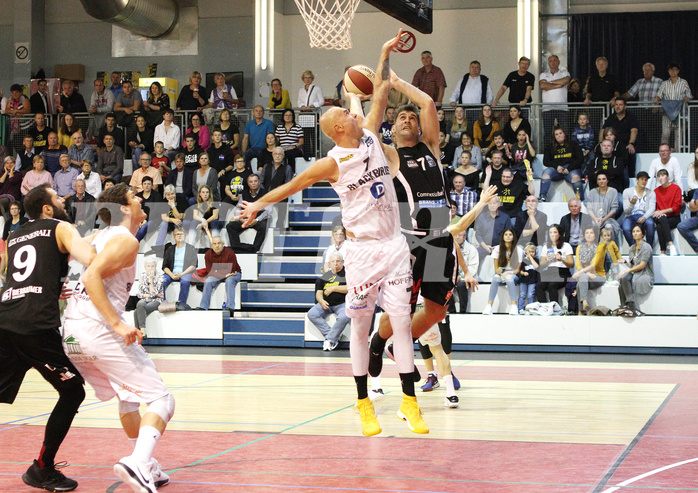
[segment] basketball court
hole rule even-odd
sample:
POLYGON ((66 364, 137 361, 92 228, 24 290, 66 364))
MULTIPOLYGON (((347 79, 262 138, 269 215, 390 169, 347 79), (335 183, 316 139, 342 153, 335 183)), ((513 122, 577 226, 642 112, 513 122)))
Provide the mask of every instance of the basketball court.
MULTIPOLYGON (((459 409, 444 408, 445 387, 417 395, 431 433, 415 435, 395 415, 401 395, 395 366, 387 360, 382 384, 386 395, 375 407, 383 432, 372 438, 362 437, 358 413, 353 408, 356 399, 348 351, 194 348, 150 347, 151 356, 177 401, 176 413, 154 454, 172 480, 162 492, 321 492, 365 491, 386 492, 527 492, 698 491, 698 423, 697 416, 698 357, 548 355, 475 353, 453 353, 454 372, 461 381, 459 409)), ((87 396, 56 459, 71 464, 62 472, 80 482, 79 492, 127 492, 112 472, 112 465, 132 449, 119 425, 116 400, 100 403, 87 385, 87 396)), ((14 406, 0 405, 0 492, 39 491, 23 484, 21 475, 38 453, 46 420, 58 396, 33 369, 28 375, 14 406)))

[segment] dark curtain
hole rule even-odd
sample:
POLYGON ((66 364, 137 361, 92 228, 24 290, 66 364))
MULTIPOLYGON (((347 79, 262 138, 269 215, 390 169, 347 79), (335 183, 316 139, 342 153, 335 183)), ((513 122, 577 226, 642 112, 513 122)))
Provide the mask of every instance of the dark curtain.
POLYGON ((664 80, 668 79, 667 66, 670 62, 677 62, 681 68, 679 76, 687 80, 695 97, 697 88, 698 64, 698 11, 681 11, 675 12, 614 13, 598 14, 580 14, 571 16, 570 31, 570 53, 568 69, 572 77, 580 78, 583 87, 587 77, 596 73, 595 61, 598 56, 605 56, 609 61, 609 70, 617 79, 621 86, 621 94, 627 91, 642 75, 642 65, 647 62, 653 63, 656 69, 655 76, 664 80))

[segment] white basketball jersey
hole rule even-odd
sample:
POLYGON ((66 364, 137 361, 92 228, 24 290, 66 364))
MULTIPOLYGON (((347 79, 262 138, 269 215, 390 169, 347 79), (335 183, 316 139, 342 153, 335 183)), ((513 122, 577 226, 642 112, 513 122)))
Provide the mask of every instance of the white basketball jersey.
MULTIPOLYGON (((109 278, 103 280, 107 296, 118 315, 123 321, 123 315, 130 291, 135 279, 136 269, 136 261, 132 265, 123 269, 109 278)), ((85 290, 82 275, 80 280, 68 302, 66 313, 66 319, 81 319, 88 318, 107 325, 107 322, 91 301, 89 296, 85 290)), ((134 236, 125 226, 110 226, 99 232, 95 237, 92 243, 98 254, 103 250, 109 240, 116 236, 123 235, 134 236)))
POLYGON ((342 221, 345 228, 357 237, 369 237, 375 239, 381 239, 393 236, 400 231, 398 203, 389 167, 378 137, 367 129, 363 129, 363 137, 358 148, 345 148, 336 146, 327 153, 337 162, 339 170, 339 178, 332 186, 339 196, 342 206, 342 221))

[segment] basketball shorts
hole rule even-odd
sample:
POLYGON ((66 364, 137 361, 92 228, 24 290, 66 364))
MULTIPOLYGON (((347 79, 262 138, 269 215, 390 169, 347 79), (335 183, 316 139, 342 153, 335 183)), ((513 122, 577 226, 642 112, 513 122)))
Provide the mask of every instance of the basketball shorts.
POLYGON ((432 327, 419 337, 419 341, 421 345, 428 346, 434 346, 441 345, 442 340, 441 337, 441 331, 438 324, 432 325, 432 327))
POLYGON ((412 290, 412 277, 410 269, 410 256, 408 247, 403 235, 399 233, 390 238, 378 240, 349 240, 345 261, 347 289, 345 309, 348 317, 353 318, 364 316, 373 316, 376 302, 388 315, 401 316, 410 314, 410 298, 412 290))
POLYGON ((443 306, 447 305, 452 296, 457 274, 457 259, 453 240, 449 233, 444 235, 426 240, 410 235, 406 238, 411 248, 413 286, 411 298, 412 312, 415 311, 419 295, 428 300, 443 306))
POLYGON ((91 319, 67 319, 63 327, 63 345, 66 353, 72 362, 95 391, 97 398, 106 401, 117 395, 121 401, 149 403, 168 394, 168 390, 158 373, 154 364, 143 347, 137 344, 126 345, 123 339, 111 327, 91 319))

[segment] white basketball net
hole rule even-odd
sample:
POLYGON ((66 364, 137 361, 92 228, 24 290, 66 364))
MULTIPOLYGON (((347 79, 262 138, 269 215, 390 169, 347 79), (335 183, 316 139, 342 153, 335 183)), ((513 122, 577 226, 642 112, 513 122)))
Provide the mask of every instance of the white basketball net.
POLYGON ((350 49, 352 45, 350 34, 351 25, 360 0, 294 0, 306 24, 309 34, 311 47, 330 49, 350 49))

